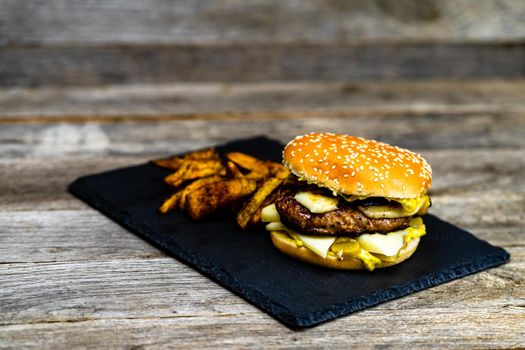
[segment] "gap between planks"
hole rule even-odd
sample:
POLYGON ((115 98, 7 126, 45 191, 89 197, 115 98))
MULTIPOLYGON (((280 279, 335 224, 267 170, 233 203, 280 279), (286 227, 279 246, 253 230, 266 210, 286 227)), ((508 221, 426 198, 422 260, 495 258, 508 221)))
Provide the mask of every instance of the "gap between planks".
POLYGON ((0 116, 0 124, 59 124, 66 123, 75 124, 96 123, 107 124, 127 122, 142 123, 178 121, 234 121, 238 120, 249 121, 270 121, 335 118, 370 117, 397 117, 401 116, 408 117, 426 117, 441 114, 446 114, 450 116, 482 116, 491 115, 496 117, 501 116, 521 116, 525 114, 525 107, 516 109, 494 108, 485 108, 481 110, 476 107, 457 107, 444 106, 424 109, 409 109, 392 107, 371 109, 359 108, 352 110, 333 110, 323 109, 307 111, 243 112, 235 112, 192 114, 153 114, 135 115, 131 114, 111 115, 60 115, 56 116, 44 115, 18 116, 0 116))

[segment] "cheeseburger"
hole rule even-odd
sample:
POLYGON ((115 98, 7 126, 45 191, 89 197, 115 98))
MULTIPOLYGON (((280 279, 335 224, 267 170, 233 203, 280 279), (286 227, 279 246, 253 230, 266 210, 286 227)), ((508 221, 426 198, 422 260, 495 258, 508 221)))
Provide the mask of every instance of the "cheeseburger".
POLYGON ((352 136, 329 133, 311 133, 297 137, 287 144, 283 152, 283 163, 293 174, 275 202, 263 208, 262 218, 276 248, 286 254, 306 262, 336 269, 371 270, 395 265, 409 258, 415 251, 426 230, 421 216, 426 213, 431 204, 427 192, 431 185, 431 167, 419 154, 380 142, 352 136))

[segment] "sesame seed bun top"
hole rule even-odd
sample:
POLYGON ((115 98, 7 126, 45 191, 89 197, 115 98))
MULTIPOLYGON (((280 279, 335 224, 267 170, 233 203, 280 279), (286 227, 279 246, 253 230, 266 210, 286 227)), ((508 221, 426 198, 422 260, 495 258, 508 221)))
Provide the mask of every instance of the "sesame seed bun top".
POLYGON ((287 144, 283 152, 283 163, 295 175, 319 186, 327 188, 340 194, 350 195, 387 197, 396 198, 414 198, 427 192, 431 185, 431 167, 419 154, 394 146, 384 143, 359 137, 329 133, 311 133, 304 135, 298 136, 287 144))

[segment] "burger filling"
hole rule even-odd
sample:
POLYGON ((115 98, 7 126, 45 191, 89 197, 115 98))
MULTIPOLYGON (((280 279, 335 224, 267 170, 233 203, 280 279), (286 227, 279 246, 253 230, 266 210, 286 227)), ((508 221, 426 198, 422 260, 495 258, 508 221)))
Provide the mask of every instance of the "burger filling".
POLYGON ((356 237, 308 235, 301 234, 291 229, 282 223, 274 203, 262 209, 262 221, 269 222, 265 228, 269 231, 282 231, 289 235, 290 239, 293 239, 298 247, 305 247, 323 258, 329 256, 336 257, 342 260, 346 257, 356 258, 362 261, 366 268, 371 271, 375 269, 375 266, 383 261, 395 261, 403 250, 410 247, 411 241, 426 234, 425 227, 421 218, 417 217, 411 219, 407 228, 383 234, 376 233, 368 234, 363 234, 356 237))
POLYGON ((327 191, 314 186, 300 187, 286 190, 276 202, 264 208, 262 212, 262 220, 268 223, 267 230, 285 232, 300 247, 304 247, 324 258, 331 256, 341 259, 349 256, 361 260, 368 270, 372 270, 382 261, 395 261, 404 249, 410 248, 410 242, 426 233, 424 224, 419 216, 426 213, 430 205, 430 199, 426 194, 410 199, 400 199, 377 197, 335 196, 327 191))
POLYGON ((410 217, 385 218, 372 218, 363 213, 355 203, 350 203, 343 200, 339 200, 335 208, 329 211, 321 213, 312 212, 308 207, 298 201, 293 193, 288 192, 283 194, 275 203, 276 209, 281 217, 283 223, 292 229, 305 234, 322 235, 338 235, 355 236, 363 233, 378 232, 385 233, 390 232, 408 227, 410 221, 410 217))

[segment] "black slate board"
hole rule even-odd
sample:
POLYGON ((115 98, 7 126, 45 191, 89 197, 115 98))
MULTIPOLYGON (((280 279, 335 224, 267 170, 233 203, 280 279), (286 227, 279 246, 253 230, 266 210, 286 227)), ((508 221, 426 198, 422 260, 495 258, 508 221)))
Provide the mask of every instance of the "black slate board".
MULTIPOLYGON (((372 272, 336 271, 310 265, 292 259, 278 252, 273 246, 267 233, 248 233, 237 230, 232 217, 212 219, 206 222, 194 223, 181 212, 165 216, 158 213, 157 208, 170 192, 161 180, 170 172, 148 164, 135 166, 82 177, 73 182, 69 188, 70 192, 139 236, 233 291, 280 321, 290 327, 307 327, 433 286, 507 262, 510 257, 506 251, 478 239, 469 233, 430 215, 424 217, 428 233, 422 240, 416 253, 407 261, 397 266, 372 272)), ((280 161, 282 145, 264 137, 234 142, 217 148, 221 151, 241 151, 265 159, 280 161)))

